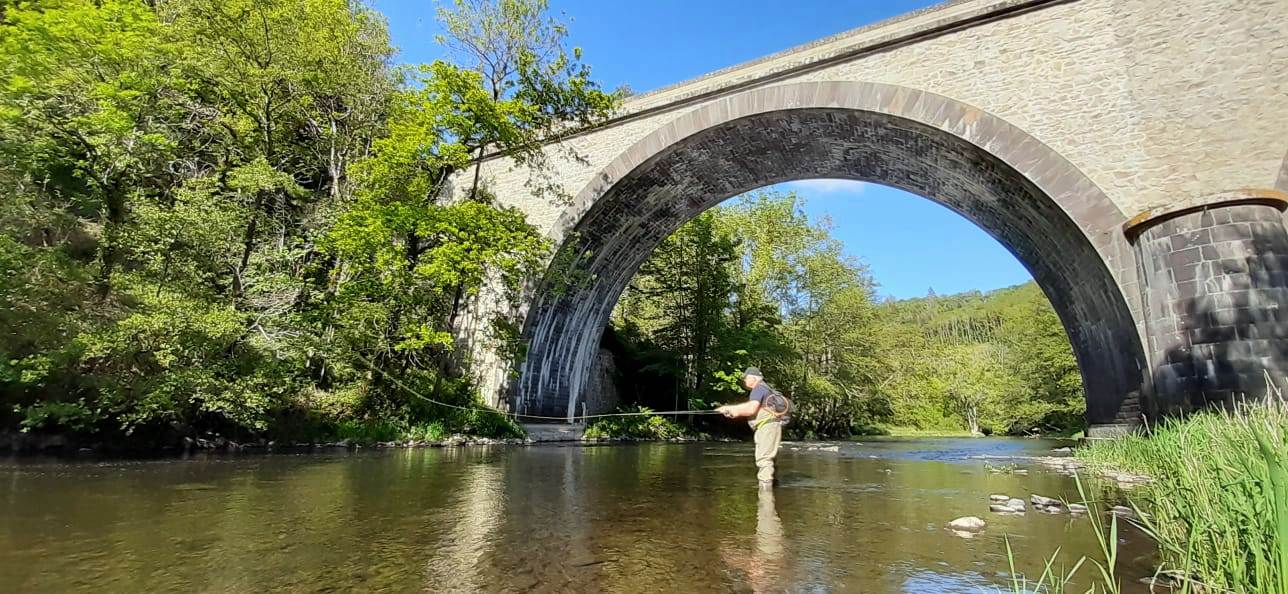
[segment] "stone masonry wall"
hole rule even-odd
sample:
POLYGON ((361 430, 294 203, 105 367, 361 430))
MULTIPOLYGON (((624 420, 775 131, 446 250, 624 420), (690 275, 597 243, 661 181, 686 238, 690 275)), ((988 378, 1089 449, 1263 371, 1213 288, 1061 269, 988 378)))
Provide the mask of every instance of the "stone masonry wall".
POLYGON ((1254 398, 1265 394, 1267 377, 1279 382, 1288 376, 1288 266, 1288 234, 1282 222, 1282 202, 1238 202, 1174 215, 1142 230, 1136 242, 1141 265, 1140 270, 1153 366, 1154 400, 1151 416, 1188 412, 1215 403, 1228 403, 1240 397, 1254 398))
MULTIPOLYGON (((590 370, 590 376, 586 392, 583 399, 585 406, 584 414, 599 414, 614 411, 620 404, 620 396, 618 392, 617 381, 618 372, 614 355, 609 349, 600 348, 590 370)), ((576 414, 581 415, 584 411, 578 410, 576 414)))
MULTIPOLYGON (((859 55, 836 64, 820 62, 892 38, 1019 3, 1012 0, 974 0, 884 26, 876 26, 764 61, 629 100, 624 111, 639 114, 564 143, 586 159, 582 163, 557 158, 556 177, 569 195, 576 195, 609 162, 662 124, 715 99, 702 94, 737 85, 768 85, 817 80, 879 82, 928 91, 977 107, 1024 130, 1066 158, 1095 182, 1128 215, 1170 203, 1178 196, 1204 196, 1236 188, 1274 187, 1288 144, 1288 34, 1288 2, 1277 0, 1086 0, 1048 2, 1034 10, 859 55), (758 78, 817 61, 819 69, 755 83, 758 78)), ((541 230, 551 232, 563 205, 533 199, 525 186, 529 174, 503 159, 488 162, 484 175, 503 202, 518 205, 541 230)))

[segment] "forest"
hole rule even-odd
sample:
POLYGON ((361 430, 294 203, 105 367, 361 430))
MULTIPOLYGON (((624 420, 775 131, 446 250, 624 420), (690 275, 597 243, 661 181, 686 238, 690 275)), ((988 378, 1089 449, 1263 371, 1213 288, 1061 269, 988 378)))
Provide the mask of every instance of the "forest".
POLYGON ((977 292, 903 300, 879 299, 877 282, 860 261, 847 255, 825 220, 813 221, 803 213, 802 199, 791 193, 760 191, 736 199, 698 216, 665 241, 643 266, 617 304, 605 343, 619 361, 624 399, 657 410, 698 408, 740 397, 739 372, 750 364, 761 368, 770 382, 796 403, 791 432, 808 437, 837 437, 890 431, 982 434, 1071 433, 1081 429, 1084 406, 1080 373, 1063 327, 1044 295, 1033 282, 985 293, 977 292))
MULTIPOLYGON (((497 280, 510 298, 551 251, 518 211, 496 207, 475 165, 482 154, 505 152, 532 172, 534 191, 549 190, 545 140, 559 132, 600 122, 616 110, 618 95, 601 90, 543 0, 459 0, 439 8, 446 61, 397 66, 384 18, 359 0, 6 0, 0 6, 0 426, 11 431, 83 434, 98 442, 169 443, 183 436, 307 438, 314 434, 380 437, 518 433, 513 422, 482 407, 468 380, 468 364, 450 333, 463 307, 489 278, 497 280), (446 409, 413 397, 398 384, 467 409, 446 409)), ((510 339, 498 323, 497 340, 510 339)), ((567 199, 548 191, 540 199, 567 199)))
MULTIPOLYGON (((550 257, 553 247, 515 210, 498 206, 479 172, 479 157, 503 152, 528 171, 535 200, 567 201, 551 178, 557 162, 547 140, 611 118, 629 90, 604 91, 543 0, 457 0, 439 7, 445 60, 400 66, 383 17, 358 0, 4 0, 0 13, 0 433, 75 435, 90 443, 170 444, 184 437, 221 436, 233 439, 439 439, 450 434, 520 435, 518 424, 482 404, 454 332, 468 303, 493 281, 512 303, 550 257), (462 408, 434 405, 417 394, 462 408)), ((1060 431, 1079 426, 1081 400, 1078 373, 1059 323, 1036 287, 878 303, 874 279, 792 197, 762 192, 703 215, 685 226, 648 261, 618 305, 608 340, 619 352, 635 404, 698 406, 735 398, 736 369, 755 362, 798 402, 797 429, 810 436, 850 435, 882 426, 980 432, 1060 431)), ((497 318, 488 339, 514 347, 517 323, 497 318)))

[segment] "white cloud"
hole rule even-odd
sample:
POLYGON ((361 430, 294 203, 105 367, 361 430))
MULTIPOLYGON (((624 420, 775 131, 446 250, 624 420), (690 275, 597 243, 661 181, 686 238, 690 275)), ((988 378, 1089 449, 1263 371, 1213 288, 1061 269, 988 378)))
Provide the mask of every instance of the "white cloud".
POLYGON ((793 190, 803 193, 818 195, 827 194, 837 194, 841 193, 856 194, 864 191, 869 184, 863 182, 850 180, 821 178, 795 181, 783 184, 786 189, 793 190))

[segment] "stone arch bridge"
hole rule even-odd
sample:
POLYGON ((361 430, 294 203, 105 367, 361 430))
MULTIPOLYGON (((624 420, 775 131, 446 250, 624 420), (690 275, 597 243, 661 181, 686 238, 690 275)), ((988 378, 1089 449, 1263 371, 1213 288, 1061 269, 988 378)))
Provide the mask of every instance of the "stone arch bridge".
MULTIPOLYGON (((838 178, 880 183, 908 190, 953 209, 995 237, 1029 269, 1057 311, 1069 335, 1085 382, 1088 426, 1106 434, 1154 417, 1266 392, 1266 378, 1288 377, 1288 238, 1282 213, 1288 202, 1288 3, 1282 0, 964 0, 839 35, 627 100, 621 114, 601 127, 564 138, 552 153, 556 183, 571 200, 553 201, 534 195, 529 172, 500 157, 485 161, 483 175, 502 203, 517 206, 560 250, 515 316, 527 353, 521 362, 508 360, 479 322, 497 306, 495 299, 480 297, 463 332, 486 396, 518 413, 563 417, 581 414, 604 325, 619 295, 651 250, 685 221, 727 198, 765 185, 806 178, 838 178), (571 288, 560 281, 568 266, 587 274, 571 288)), ((916 234, 917 220, 904 222, 916 234)))

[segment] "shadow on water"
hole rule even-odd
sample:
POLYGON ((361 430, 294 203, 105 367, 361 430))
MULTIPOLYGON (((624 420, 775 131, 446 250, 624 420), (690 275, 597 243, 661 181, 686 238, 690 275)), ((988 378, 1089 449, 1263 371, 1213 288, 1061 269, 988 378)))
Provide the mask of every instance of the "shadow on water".
MULTIPOLYGON (((483 448, 408 450, 320 456, 251 456, 140 463, 25 463, 0 466, 4 510, 0 520, 0 590, 30 592, 198 590, 210 591, 425 590, 448 592, 485 591, 722 591, 845 590, 869 592, 973 592, 1005 584, 1004 534, 1015 543, 1022 571, 1037 572, 1044 557, 1060 546, 1069 558, 1096 550, 1089 523, 1062 516, 991 517, 987 512, 989 493, 1075 497, 1072 479, 1035 470, 1028 476, 991 474, 973 455, 981 451, 1001 455, 1044 453, 1051 445, 1028 440, 905 440, 841 445, 834 451, 785 450, 780 457, 782 487, 772 492, 757 491, 748 444, 645 445, 595 448, 483 448), (984 517, 990 524, 981 536, 968 540, 949 535, 942 524, 963 514, 984 517)), ((1123 543, 1125 576, 1148 574, 1153 547, 1129 531, 1123 543)))

